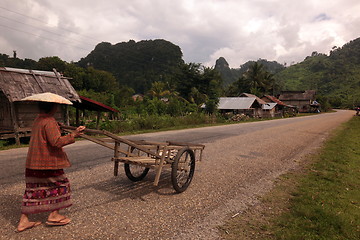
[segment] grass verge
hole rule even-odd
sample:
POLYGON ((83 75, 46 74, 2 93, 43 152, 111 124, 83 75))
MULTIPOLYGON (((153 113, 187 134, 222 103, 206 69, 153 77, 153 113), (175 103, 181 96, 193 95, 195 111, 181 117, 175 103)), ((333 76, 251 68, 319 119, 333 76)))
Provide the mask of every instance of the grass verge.
POLYGON ((303 163, 300 169, 282 176, 278 179, 273 190, 261 199, 261 203, 229 220, 220 230, 224 239, 324 239, 328 240, 337 239, 351 240, 360 239, 360 150, 359 146, 360 138, 360 117, 355 117, 335 132, 333 137, 327 141, 320 152, 303 163))

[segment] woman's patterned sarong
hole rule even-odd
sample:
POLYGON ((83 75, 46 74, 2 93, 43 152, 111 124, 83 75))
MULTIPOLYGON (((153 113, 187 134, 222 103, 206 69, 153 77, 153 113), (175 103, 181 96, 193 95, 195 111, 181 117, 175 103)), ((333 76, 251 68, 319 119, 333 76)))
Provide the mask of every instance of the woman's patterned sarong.
POLYGON ((70 184, 62 169, 56 170, 40 170, 26 169, 25 176, 26 186, 25 193, 23 197, 22 206, 22 214, 31 214, 59 210, 68 207, 72 205, 71 199, 71 195, 70 184))

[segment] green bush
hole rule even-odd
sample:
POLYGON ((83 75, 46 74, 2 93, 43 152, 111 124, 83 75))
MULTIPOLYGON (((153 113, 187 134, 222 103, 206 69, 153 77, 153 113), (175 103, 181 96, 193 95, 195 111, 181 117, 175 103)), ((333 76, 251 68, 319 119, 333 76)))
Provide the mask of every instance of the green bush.
MULTIPOLYGON (((222 118, 214 115, 210 116, 204 113, 196 113, 194 112, 186 115, 174 117, 170 115, 142 115, 134 114, 127 114, 125 119, 119 120, 107 120, 99 123, 99 129, 109 131, 115 133, 128 132, 132 132, 144 130, 156 130, 176 127, 179 126, 192 126, 211 123, 218 122, 222 122, 226 121, 222 118)), ((91 121, 86 124, 87 128, 96 129, 96 121, 91 121)))

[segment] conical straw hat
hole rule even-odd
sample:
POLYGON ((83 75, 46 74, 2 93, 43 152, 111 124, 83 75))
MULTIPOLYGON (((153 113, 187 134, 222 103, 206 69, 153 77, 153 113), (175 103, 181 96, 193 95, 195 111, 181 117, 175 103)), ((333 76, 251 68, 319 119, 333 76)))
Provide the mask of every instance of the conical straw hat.
POLYGON ((53 93, 47 92, 45 93, 35 94, 21 99, 21 101, 33 101, 50 102, 62 104, 72 105, 72 102, 65 98, 59 95, 53 93))

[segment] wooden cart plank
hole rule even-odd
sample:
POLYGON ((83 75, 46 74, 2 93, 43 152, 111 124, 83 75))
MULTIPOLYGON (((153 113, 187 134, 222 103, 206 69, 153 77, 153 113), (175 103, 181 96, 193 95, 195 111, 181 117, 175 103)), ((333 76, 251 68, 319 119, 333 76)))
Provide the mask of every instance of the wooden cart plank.
POLYGON ((155 166, 156 159, 147 157, 143 157, 139 156, 141 157, 121 157, 113 158, 114 161, 125 162, 129 163, 134 162, 148 164, 154 164, 155 166))
POLYGON ((103 133, 108 136, 114 139, 124 143, 130 146, 138 149, 142 151, 158 158, 162 158, 157 153, 150 150, 146 148, 140 146, 131 141, 120 137, 107 131, 103 130, 103 133))

